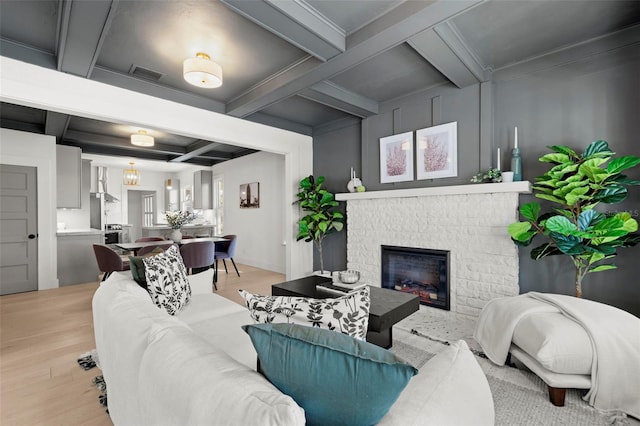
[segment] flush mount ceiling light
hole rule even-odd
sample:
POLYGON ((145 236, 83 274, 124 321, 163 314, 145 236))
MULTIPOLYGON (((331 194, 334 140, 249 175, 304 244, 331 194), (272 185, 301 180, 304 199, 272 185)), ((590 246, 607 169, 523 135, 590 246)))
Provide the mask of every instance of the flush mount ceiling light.
POLYGON ((124 170, 123 179, 123 181, 124 185, 133 186, 138 185, 140 181, 140 174, 137 170, 133 168, 134 164, 134 162, 129 162, 129 163, 131 167, 128 169, 124 170))
POLYGON ((198 52, 195 58, 189 58, 184 60, 183 67, 183 75, 185 80, 189 83, 196 86, 204 88, 216 88, 222 86, 222 70, 219 64, 213 62, 208 54, 202 52, 198 52))
POLYGON ((148 135, 146 130, 138 130, 137 134, 131 134, 131 144, 138 146, 147 147, 154 146, 154 137, 148 135))

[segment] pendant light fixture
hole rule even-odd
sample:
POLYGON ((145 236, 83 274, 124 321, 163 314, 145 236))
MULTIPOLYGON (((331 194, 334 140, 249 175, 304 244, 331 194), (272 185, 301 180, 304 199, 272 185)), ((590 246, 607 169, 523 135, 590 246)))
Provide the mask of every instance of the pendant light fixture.
POLYGON ((140 173, 132 166, 134 166, 134 162, 129 162, 131 168, 124 170, 123 181, 124 185, 133 186, 138 185, 140 182, 140 173))
POLYGON ((169 179, 167 179, 166 188, 167 190, 171 190, 172 188, 172 181, 169 177, 169 179))
POLYGON ((131 144, 138 146, 147 147, 154 146, 154 137, 148 135, 146 130, 138 130, 137 134, 131 134, 131 144))
POLYGON ((185 80, 189 83, 196 86, 204 88, 216 88, 222 86, 222 71, 221 66, 212 60, 208 54, 202 52, 198 52, 195 58, 189 58, 184 60, 183 65, 183 75, 185 80))

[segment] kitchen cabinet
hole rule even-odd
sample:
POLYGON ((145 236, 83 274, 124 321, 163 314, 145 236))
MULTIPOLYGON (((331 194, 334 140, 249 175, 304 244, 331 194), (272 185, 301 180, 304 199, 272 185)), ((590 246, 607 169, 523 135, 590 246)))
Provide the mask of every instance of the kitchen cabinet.
POLYGON ((82 168, 81 149, 76 147, 57 145, 56 148, 57 186, 57 208, 64 208, 81 209, 81 204, 82 168))
POLYGON ((213 176, 212 171, 201 170, 194 173, 193 203, 193 209, 213 209, 212 188, 212 184, 213 176))
MULTIPOLYGON (((182 227, 181 231, 183 235, 198 236, 206 236, 211 237, 215 235, 215 225, 207 224, 189 224, 182 227)), ((154 225, 156 226, 142 227, 142 237, 159 236, 169 239, 169 234, 172 229, 167 225, 154 225)))
POLYGON ((59 285, 62 286, 92 282, 97 282, 100 273, 93 249, 93 244, 104 244, 104 233, 99 230, 79 230, 70 229, 57 232, 57 268, 59 285))

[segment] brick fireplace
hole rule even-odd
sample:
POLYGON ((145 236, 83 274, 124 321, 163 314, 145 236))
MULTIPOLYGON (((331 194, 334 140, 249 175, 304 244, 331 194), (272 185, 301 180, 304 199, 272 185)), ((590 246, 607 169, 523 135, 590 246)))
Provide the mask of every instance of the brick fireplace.
POLYGON ((518 219, 517 213, 519 193, 531 193, 531 186, 529 182, 482 184, 340 194, 335 199, 347 202, 347 256, 348 268, 361 271, 361 281, 381 287, 381 246, 394 246, 445 251, 449 252, 449 311, 439 310, 444 315, 459 315, 470 318, 476 318, 487 301, 497 297, 517 295, 519 291, 518 280, 518 253, 506 230, 507 226, 518 219))

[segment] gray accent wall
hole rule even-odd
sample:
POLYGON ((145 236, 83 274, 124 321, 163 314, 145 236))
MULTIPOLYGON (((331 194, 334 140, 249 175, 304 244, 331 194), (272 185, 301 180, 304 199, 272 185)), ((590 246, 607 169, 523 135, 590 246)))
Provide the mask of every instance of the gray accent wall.
MULTIPOLYGON (((502 150, 502 170, 509 170, 514 126, 518 127, 524 179, 532 182, 549 168, 536 160, 549 150, 545 146, 557 144, 569 145, 576 150, 583 150, 592 140, 605 139, 618 155, 640 155, 640 144, 637 136, 640 132, 640 47, 636 46, 585 58, 537 71, 518 65, 518 73, 498 72, 495 80, 459 89, 451 85, 432 87, 380 105, 380 114, 361 120, 360 124, 354 124, 314 135, 314 174, 327 176, 327 188, 335 192, 345 192, 350 167, 356 165, 367 191, 436 186, 468 184, 473 174, 494 166, 497 146, 502 150), (458 121, 458 177, 387 184, 380 184, 379 159, 379 138, 453 121, 458 121)), ((620 249, 613 262, 619 269, 591 274, 583 282, 583 297, 613 305, 640 317, 640 288, 639 271, 640 247, 620 249)), ((534 261, 529 258, 530 248, 520 249, 520 292, 536 291, 575 295, 573 266, 568 258, 558 257, 534 261)), ((325 267, 331 271, 346 268, 346 232, 326 240, 325 267)), ((630 197, 623 203, 598 207, 603 212, 628 211, 640 221, 640 186, 629 187, 630 197)), ((519 197, 521 204, 534 200, 533 194, 519 197)), ((631 178, 640 179, 640 169, 629 172, 631 178)))
MULTIPOLYGON (((532 181, 550 168, 547 164, 538 162, 538 158, 548 152, 547 145, 568 145, 579 152, 594 140, 605 139, 618 156, 640 154, 640 60, 637 56, 627 61, 604 61, 600 58, 574 63, 566 66, 508 81, 498 82, 495 86, 496 140, 506 140, 510 129, 517 124, 523 161, 523 173, 526 180, 532 181)), ((590 274, 583 280, 583 297, 613 305, 640 316, 640 285, 639 272, 640 246, 620 250, 612 262, 619 267, 615 270, 590 274)), ((528 248, 520 249, 520 292, 532 291, 574 294, 574 268, 567 256, 558 256, 535 261, 530 258, 530 249, 542 243, 540 239, 528 248)), ((629 197, 622 203, 597 206, 598 211, 610 213, 628 211, 640 221, 640 186, 629 187, 629 197)), ((640 179, 640 167, 628 172, 630 178, 640 179)), ((532 195, 520 196, 521 204, 535 200, 532 195)))
MULTIPOLYGON (((325 188, 334 193, 348 192, 347 185, 350 179, 350 173, 351 167, 355 168, 358 176, 361 176, 360 147, 360 120, 351 120, 345 121, 341 120, 336 126, 314 135, 314 161, 313 166, 314 176, 326 176, 325 188)), ((323 243, 323 255, 325 269, 332 271, 343 270, 347 269, 346 242, 347 231, 346 216, 346 203, 340 202, 340 209, 345 216, 345 226, 342 232, 332 234, 326 237, 323 243)), ((314 270, 320 270, 320 261, 317 253, 314 248, 314 270)))

